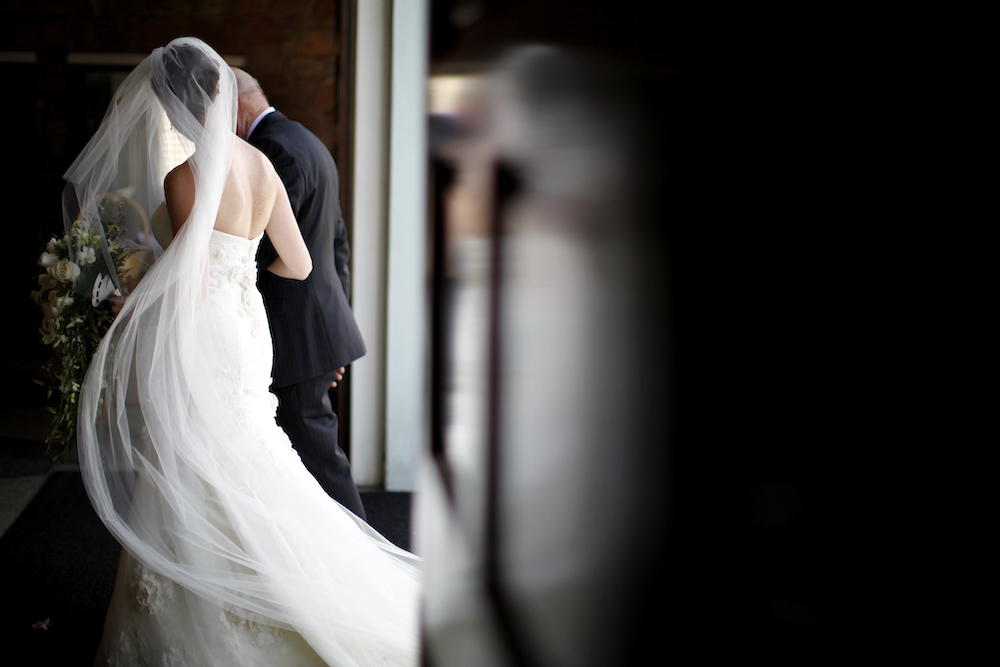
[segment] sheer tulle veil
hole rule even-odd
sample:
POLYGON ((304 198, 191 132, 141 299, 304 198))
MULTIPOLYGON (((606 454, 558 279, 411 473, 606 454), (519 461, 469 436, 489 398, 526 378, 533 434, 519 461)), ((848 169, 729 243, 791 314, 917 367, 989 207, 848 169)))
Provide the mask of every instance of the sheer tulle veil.
MULTIPOLYGON (((192 614, 219 614, 219 607, 253 621, 298 631, 329 664, 368 664, 386 654, 415 654, 419 576, 416 558, 392 545, 323 493, 319 486, 277 484, 264 447, 239 434, 269 432, 274 415, 248 415, 232 408, 232 385, 221 380, 234 371, 225 365, 229 336, 222 326, 206 328, 201 310, 208 296, 208 247, 234 150, 237 97, 233 72, 217 52, 196 38, 185 37, 155 50, 121 84, 100 128, 65 175, 67 221, 79 218, 101 234, 98 208, 109 193, 122 193, 151 215, 163 201, 163 176, 188 154, 195 179, 196 202, 188 220, 129 295, 91 363, 80 398, 78 432, 81 468, 89 497, 111 534, 143 565, 179 583, 191 594, 192 614)), ((215 664, 210 655, 226 648, 207 633, 203 639, 205 664, 215 664)))

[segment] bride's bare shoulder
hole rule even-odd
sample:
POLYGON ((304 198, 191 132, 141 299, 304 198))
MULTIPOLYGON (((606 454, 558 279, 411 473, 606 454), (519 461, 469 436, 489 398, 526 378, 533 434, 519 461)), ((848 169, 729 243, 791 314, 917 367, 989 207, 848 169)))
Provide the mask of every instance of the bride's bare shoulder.
POLYGON ((235 157, 241 161, 255 163, 261 160, 270 162, 267 157, 256 147, 246 141, 238 140, 236 146, 235 157))
POLYGON ((234 156, 238 162, 247 172, 250 178, 271 181, 277 174, 269 158, 261 151, 252 145, 240 140, 237 144, 238 148, 234 156))
POLYGON ((193 183, 193 173, 190 165, 190 161, 186 160, 172 169, 166 176, 164 180, 167 187, 171 184, 175 185, 193 183))
POLYGON ((185 161, 171 170, 164 179, 164 189, 166 198, 169 206, 171 200, 175 201, 179 199, 189 200, 193 200, 195 183, 194 175, 189 161, 185 161))

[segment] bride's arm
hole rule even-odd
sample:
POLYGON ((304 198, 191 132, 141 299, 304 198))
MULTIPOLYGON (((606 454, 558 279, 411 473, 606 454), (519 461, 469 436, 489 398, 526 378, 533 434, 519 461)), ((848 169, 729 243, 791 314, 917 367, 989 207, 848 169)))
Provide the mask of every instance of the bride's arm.
POLYGON ((277 259, 267 267, 269 271, 281 277, 303 281, 312 271, 312 263, 309 251, 303 239, 289 202, 286 190, 277 173, 272 171, 272 175, 277 190, 271 216, 265 229, 271 243, 278 255, 277 259))
POLYGON ((172 170, 165 178, 164 185, 165 201, 173 235, 175 237, 180 229, 190 216, 195 200, 195 180, 189 162, 186 161, 172 170))

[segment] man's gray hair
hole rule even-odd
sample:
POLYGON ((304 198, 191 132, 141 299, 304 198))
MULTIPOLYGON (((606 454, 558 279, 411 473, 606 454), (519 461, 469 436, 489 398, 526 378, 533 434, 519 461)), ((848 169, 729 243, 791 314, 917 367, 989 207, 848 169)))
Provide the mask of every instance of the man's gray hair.
POLYGON ((235 67, 232 67, 236 79, 239 98, 249 100, 259 95, 267 99, 258 80, 243 70, 235 67))

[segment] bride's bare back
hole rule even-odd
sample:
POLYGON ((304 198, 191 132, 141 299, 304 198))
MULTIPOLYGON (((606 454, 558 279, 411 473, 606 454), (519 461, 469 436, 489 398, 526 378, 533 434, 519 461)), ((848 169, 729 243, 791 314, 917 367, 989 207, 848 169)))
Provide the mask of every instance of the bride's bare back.
POLYGON ((264 231, 270 219, 281 185, 270 162, 262 153, 243 141, 237 141, 235 147, 232 164, 222 195, 219 212, 215 224, 215 229, 231 234, 247 238, 255 238, 264 231))
MULTIPOLYGON (((256 148, 239 139, 235 142, 231 167, 224 187, 214 228, 225 233, 246 238, 255 238, 266 230, 270 241, 278 254, 278 259, 266 268, 281 277, 302 280, 308 276, 312 267, 311 258, 299 231, 284 187, 268 158, 256 148)), ((195 199, 194 177, 188 161, 169 172, 164 183, 166 203, 174 236, 179 231, 190 215, 195 199)))

